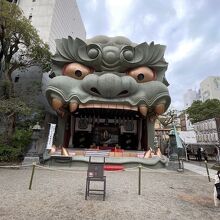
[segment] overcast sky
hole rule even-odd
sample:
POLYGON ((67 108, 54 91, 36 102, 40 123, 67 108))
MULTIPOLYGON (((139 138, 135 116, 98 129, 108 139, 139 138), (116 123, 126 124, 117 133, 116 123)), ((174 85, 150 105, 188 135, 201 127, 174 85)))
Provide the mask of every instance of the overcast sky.
POLYGON ((209 76, 220 76, 220 0, 77 0, 78 5, 87 33, 87 39, 97 35, 118 36, 118 35, 127 37, 132 41, 138 43, 146 42, 149 43, 153 41, 159 44, 163 44, 167 46, 165 54, 165 58, 169 65, 166 76, 170 84, 169 89, 172 100, 171 106, 174 108, 183 109, 183 95, 189 89, 199 89, 200 82, 209 76))

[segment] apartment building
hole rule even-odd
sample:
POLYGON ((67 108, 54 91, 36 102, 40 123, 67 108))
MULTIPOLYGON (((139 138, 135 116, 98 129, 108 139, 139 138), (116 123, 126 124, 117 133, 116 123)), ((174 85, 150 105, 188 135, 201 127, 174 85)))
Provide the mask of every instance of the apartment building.
POLYGON ((200 83, 201 97, 203 102, 209 99, 219 99, 220 101, 220 76, 210 76, 208 77, 200 83))

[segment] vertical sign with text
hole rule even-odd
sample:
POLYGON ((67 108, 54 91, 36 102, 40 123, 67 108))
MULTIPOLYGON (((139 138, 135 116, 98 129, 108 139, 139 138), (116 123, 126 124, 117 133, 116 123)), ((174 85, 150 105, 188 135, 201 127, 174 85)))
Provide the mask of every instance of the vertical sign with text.
POLYGON ((46 149, 51 149, 53 144, 53 139, 55 131, 56 125, 57 124, 52 124, 51 122, 50 127, 48 138, 46 149))

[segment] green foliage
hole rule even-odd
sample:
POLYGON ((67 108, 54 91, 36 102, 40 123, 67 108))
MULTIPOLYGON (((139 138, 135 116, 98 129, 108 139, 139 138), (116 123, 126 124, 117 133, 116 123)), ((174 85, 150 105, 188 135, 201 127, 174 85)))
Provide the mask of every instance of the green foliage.
POLYGON ((17 69, 22 68, 26 68, 38 64, 46 71, 50 69, 50 62, 51 54, 49 51, 49 46, 42 41, 38 35, 37 31, 32 25, 30 21, 24 16, 22 12, 16 4, 12 4, 4 0, 0 0, 0 62, 4 57, 5 67, 5 71, 4 71, 6 79, 12 81, 11 76, 12 72, 17 69))
POLYGON ((186 110, 186 113, 189 114, 189 117, 192 122, 193 123, 209 119, 214 118, 219 118, 220 116, 220 101, 217 99, 209 99, 204 102, 200 101, 194 101, 192 105, 186 110))
POLYGON ((13 135, 11 140, 11 144, 13 147, 17 147, 21 149, 21 150, 25 150, 25 146, 26 148, 27 146, 30 142, 32 133, 32 130, 22 130, 16 129, 15 133, 13 135))
POLYGON ((9 115, 13 113, 15 114, 17 113, 21 114, 26 115, 30 114, 30 108, 22 101, 18 98, 9 98, 11 99, 6 99, 0 100, 0 113, 4 113, 5 115, 9 115))
POLYGON ((31 140, 32 131, 30 130, 18 129, 17 128, 15 132, 9 141, 8 139, 7 142, 5 142, 4 137, 0 137, 0 162, 4 161, 5 162, 20 161, 23 159, 24 155, 27 150, 28 145, 30 144, 31 140))
POLYGON ((164 128, 166 128, 172 125, 172 124, 176 118, 177 117, 176 112, 176 110, 169 109, 169 110, 162 115, 158 116, 157 118, 161 124, 162 124, 164 128))
POLYGON ((11 85, 10 81, 5 80, 1 80, 0 82, 1 90, 3 91, 1 91, 4 96, 7 100, 8 97, 9 99, 11 95, 11 85))
POLYGON ((28 129, 32 127, 38 122, 41 124, 43 124, 45 115, 45 113, 44 109, 37 107, 39 108, 34 109, 34 114, 32 111, 32 114, 27 116, 23 116, 19 118, 16 124, 16 127, 20 129, 28 129))
POLYGON ((13 148, 6 145, 0 145, 0 162, 9 162, 20 161, 20 160, 22 157, 23 156, 20 150, 21 149, 15 148, 13 148))
MULTIPOLYGON (((21 93, 16 98, 14 91, 14 86, 12 80, 12 74, 16 69, 25 70, 31 66, 37 65, 41 67, 45 71, 49 70, 50 66, 51 54, 49 50, 49 46, 42 41, 39 36, 36 29, 32 26, 31 21, 26 18, 23 13, 20 9, 16 4, 12 4, 5 0, 0 0, 0 62, 2 66, 4 66, 3 72, 2 74, 4 81, 0 82, 1 95, 0 100, 0 115, 4 115, 5 122, 7 120, 6 127, 7 127, 5 135, 9 140, 13 133, 16 125, 16 119, 22 116, 26 115, 31 114, 30 104, 21 99, 21 93)), ((35 85, 30 88, 33 89, 40 90, 39 85, 35 85)))

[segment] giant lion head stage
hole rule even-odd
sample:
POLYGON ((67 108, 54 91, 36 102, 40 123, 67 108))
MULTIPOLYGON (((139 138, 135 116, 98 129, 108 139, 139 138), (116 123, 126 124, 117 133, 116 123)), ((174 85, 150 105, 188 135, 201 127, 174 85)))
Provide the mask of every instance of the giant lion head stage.
POLYGON ((56 45, 57 50, 52 59, 52 65, 54 77, 47 88, 46 93, 48 101, 58 115, 57 144, 67 147, 72 146, 76 148, 83 147, 88 148, 91 144, 102 145, 107 144, 108 146, 118 144, 124 149, 143 150, 154 147, 154 126, 155 118, 166 111, 171 101, 167 87, 168 83, 165 77, 165 73, 168 65, 164 58, 165 46, 152 43, 148 44, 145 42, 140 44, 136 44, 124 37, 114 37, 98 36, 84 42, 78 38, 74 39, 70 37, 57 40, 56 45))

